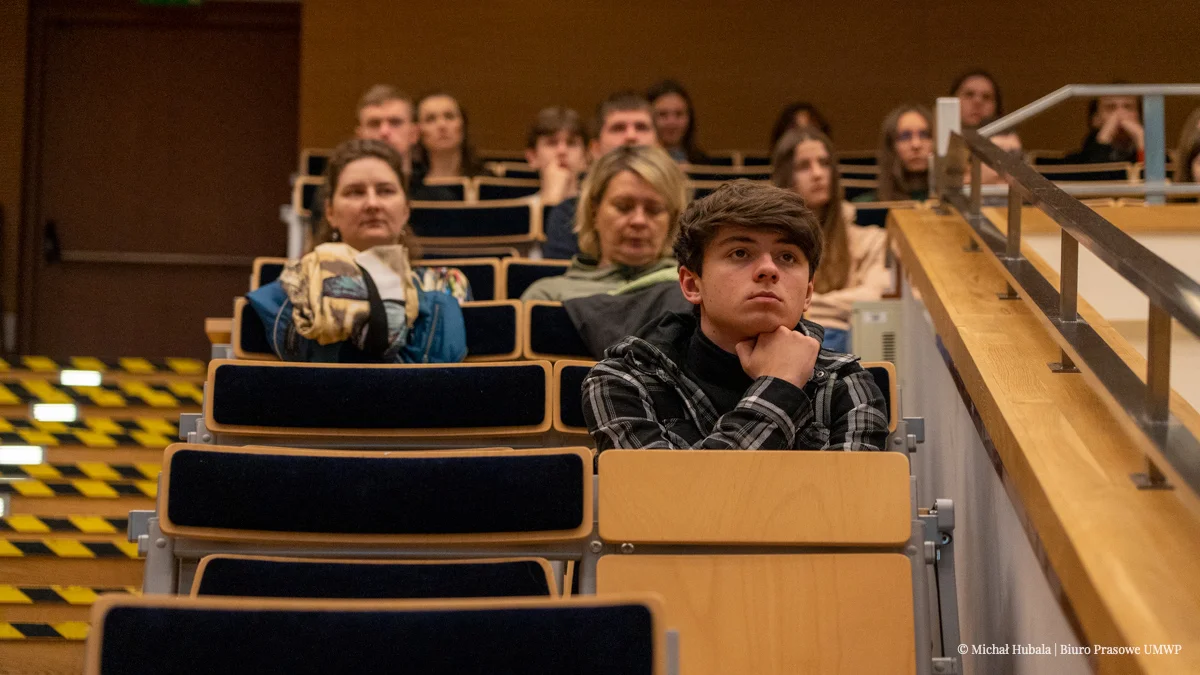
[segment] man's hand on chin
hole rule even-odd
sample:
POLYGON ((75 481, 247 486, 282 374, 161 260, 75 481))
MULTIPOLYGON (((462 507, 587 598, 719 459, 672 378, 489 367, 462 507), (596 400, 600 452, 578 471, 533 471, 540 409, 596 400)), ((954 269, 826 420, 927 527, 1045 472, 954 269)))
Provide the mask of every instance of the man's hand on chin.
POLYGON ((769 376, 785 380, 798 387, 803 387, 812 376, 820 346, 818 341, 800 332, 784 326, 780 326, 773 331, 760 334, 756 337, 739 342, 735 347, 742 369, 752 378, 769 376))

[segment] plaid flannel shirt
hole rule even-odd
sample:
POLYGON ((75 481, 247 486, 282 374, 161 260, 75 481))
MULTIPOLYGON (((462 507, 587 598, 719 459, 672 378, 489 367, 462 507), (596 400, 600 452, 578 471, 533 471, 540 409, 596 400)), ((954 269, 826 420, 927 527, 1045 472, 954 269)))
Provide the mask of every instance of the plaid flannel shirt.
MULTIPOLYGON (((583 383, 583 407, 588 427, 600 451, 612 448, 688 449, 839 450, 884 450, 888 423, 883 396, 870 373, 860 367, 857 356, 820 350, 811 380, 801 389, 784 380, 766 376, 755 379, 734 409, 718 417, 712 402, 699 386, 682 372, 678 364, 697 322, 690 314, 671 314, 605 351, 605 358, 592 369, 583 383)), ((796 329, 820 341, 824 329, 803 319, 796 329)))

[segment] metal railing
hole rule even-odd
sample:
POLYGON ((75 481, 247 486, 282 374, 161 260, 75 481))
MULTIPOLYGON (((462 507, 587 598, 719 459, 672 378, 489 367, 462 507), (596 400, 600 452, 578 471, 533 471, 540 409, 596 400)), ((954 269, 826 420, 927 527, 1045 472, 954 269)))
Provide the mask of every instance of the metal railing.
POLYGON ((1063 87, 979 129, 980 135, 988 137, 1019 124, 1064 101, 1076 97, 1121 96, 1137 96, 1142 98, 1142 115, 1145 176, 1144 188, 1148 203, 1163 203, 1167 194, 1195 194, 1195 190, 1189 191, 1172 190, 1166 185, 1165 160, 1165 145, 1164 96, 1200 96, 1200 84, 1157 84, 1099 85, 1071 84, 1063 87))
POLYGON ((1096 377, 1149 440, 1154 451, 1147 458, 1147 471, 1131 476, 1141 488, 1171 488, 1170 477, 1200 493, 1200 441, 1170 413, 1170 355, 1172 318, 1194 335, 1200 336, 1200 284, 1172 266, 1113 224, 1072 197, 1027 164, 993 144, 978 131, 951 131, 943 146, 946 155, 938 160, 940 198, 960 211, 986 249, 998 259, 1008 282, 1003 299, 1025 298, 1051 328, 1061 349, 1060 361, 1049 365, 1057 372, 1077 372, 1076 361, 1096 377), (1078 313, 1078 248, 1080 243, 1149 299, 1147 372, 1145 384, 1106 341, 1078 313), (1039 208, 1061 227, 1060 291, 1021 254, 1021 209, 1025 200, 1039 208), (981 212, 980 172, 985 163, 1008 181, 1007 233, 1001 233, 981 212), (972 175, 969 196, 962 189, 967 170, 972 175))

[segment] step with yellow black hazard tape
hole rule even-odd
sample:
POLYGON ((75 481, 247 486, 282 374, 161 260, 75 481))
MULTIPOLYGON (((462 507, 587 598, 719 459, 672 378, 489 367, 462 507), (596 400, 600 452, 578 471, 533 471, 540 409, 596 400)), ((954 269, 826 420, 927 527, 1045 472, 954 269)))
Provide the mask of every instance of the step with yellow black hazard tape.
POLYGON ((0 465, 0 478, 24 478, 45 480, 64 479, 84 479, 117 481, 124 480, 156 480, 161 470, 161 463, 112 464, 101 462, 80 462, 68 464, 0 465))
POLYGON ((10 445, 14 444, 52 446, 79 446, 97 448, 124 447, 142 447, 163 448, 178 440, 179 434, 177 420, 155 417, 137 417, 130 419, 114 419, 107 417, 85 416, 75 422, 45 422, 21 418, 0 418, 0 444, 10 445))
POLYGON ((81 641, 86 639, 89 628, 89 623, 80 621, 70 621, 53 623, 0 622, 0 641, 23 640, 52 640, 81 641))
POLYGON ((116 538, 108 541, 85 541, 69 538, 2 538, 0 542, 0 558, 48 558, 93 559, 111 558, 118 559, 138 559, 137 544, 116 538))
POLYGON ((203 403, 203 391, 196 383, 183 382, 154 383, 138 381, 121 382, 96 386, 79 386, 61 385, 46 379, 27 377, 14 382, 0 383, 0 406, 23 406, 38 403, 61 404, 74 404, 78 406, 105 408, 149 407, 159 409, 197 407, 203 403))
POLYGON ((43 517, 28 515, 14 515, 0 519, 0 533, 34 534, 51 533, 96 534, 109 534, 120 535, 128 530, 128 518, 120 517, 108 517, 89 515, 70 515, 62 517, 43 517))
POLYGON ((101 594, 110 593, 128 595, 141 595, 140 589, 132 586, 97 587, 52 585, 42 586, 21 586, 0 584, 0 605, 65 604, 76 606, 91 606, 101 594))
POLYGON ((205 361, 191 358, 176 358, 150 359, 138 357, 128 357, 113 359, 105 359, 93 357, 72 357, 64 359, 55 359, 43 356, 21 356, 8 359, 0 359, 0 371, 27 371, 44 374, 50 374, 65 370, 88 370, 139 375, 169 374, 178 375, 204 375, 208 366, 205 361))
POLYGON ((29 498, 80 497, 91 499, 114 499, 122 497, 144 497, 155 498, 157 494, 157 482, 152 480, 135 480, 124 482, 82 479, 55 481, 46 481, 22 479, 7 481, 0 481, 0 494, 7 494, 29 498))

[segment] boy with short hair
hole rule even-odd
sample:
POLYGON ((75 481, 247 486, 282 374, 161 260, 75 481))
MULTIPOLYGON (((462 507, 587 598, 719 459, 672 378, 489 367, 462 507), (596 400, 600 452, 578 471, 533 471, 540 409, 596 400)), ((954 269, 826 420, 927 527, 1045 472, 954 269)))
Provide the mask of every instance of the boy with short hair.
POLYGON ((541 186, 540 193, 543 205, 553 206, 568 198, 576 197, 579 192, 579 176, 587 167, 586 149, 587 137, 578 113, 574 110, 559 106, 543 108, 538 114, 528 133, 525 154, 526 162, 539 172, 541 186))
POLYGON ((888 424, 882 392, 854 356, 819 349, 824 329, 802 318, 810 303, 823 244, 819 222, 796 193, 768 185, 735 180, 692 204, 682 215, 675 250, 682 293, 695 307, 692 312, 667 314, 606 351, 606 357, 588 374, 583 386, 583 408, 590 432, 601 452, 609 448, 786 449, 884 450, 888 424))

